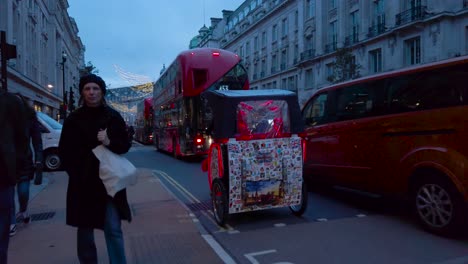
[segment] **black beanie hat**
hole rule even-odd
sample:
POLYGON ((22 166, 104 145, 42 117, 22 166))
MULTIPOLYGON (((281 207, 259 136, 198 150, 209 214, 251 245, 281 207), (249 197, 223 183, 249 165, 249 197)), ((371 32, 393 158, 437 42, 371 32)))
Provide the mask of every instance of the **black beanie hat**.
POLYGON ((81 95, 84 86, 88 83, 92 83, 91 82, 98 84, 98 85, 101 89, 104 96, 106 92, 106 85, 103 79, 100 77, 94 74, 90 74, 88 75, 83 76, 80 78, 79 87, 79 92, 81 95))

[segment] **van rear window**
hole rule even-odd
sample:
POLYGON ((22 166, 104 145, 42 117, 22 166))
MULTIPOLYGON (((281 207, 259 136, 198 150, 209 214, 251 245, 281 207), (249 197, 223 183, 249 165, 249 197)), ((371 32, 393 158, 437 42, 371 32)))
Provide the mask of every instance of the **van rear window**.
POLYGON ((46 123, 53 129, 55 130, 59 130, 62 129, 62 124, 58 123, 58 122, 47 115, 41 112, 35 112, 37 113, 37 117, 39 118, 46 123))

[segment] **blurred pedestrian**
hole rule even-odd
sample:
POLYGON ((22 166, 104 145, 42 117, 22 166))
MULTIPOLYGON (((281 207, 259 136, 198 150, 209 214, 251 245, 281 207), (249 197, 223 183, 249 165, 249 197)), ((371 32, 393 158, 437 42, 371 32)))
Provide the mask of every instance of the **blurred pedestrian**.
POLYGON ((128 128, 128 134, 129 142, 132 143, 134 137, 135 131, 133 126, 131 125, 129 125, 128 128))
POLYGON ((110 150, 118 154, 126 153, 130 149, 125 123, 120 114, 106 104, 104 97, 106 90, 106 84, 98 75, 90 74, 80 78, 79 86, 80 98, 79 103, 80 107, 68 116, 63 125, 59 148, 59 153, 69 177, 67 196, 66 223, 77 228, 77 250, 80 263, 97 263, 97 254, 94 239, 94 229, 100 229, 104 231, 110 263, 126 263, 123 235, 121 227, 121 220, 131 221, 131 214, 126 195, 126 190, 119 191, 113 198, 107 194, 106 190, 99 176, 99 162, 91 150, 102 143, 110 150))
POLYGON ((14 201, 14 187, 16 183, 18 175, 18 169, 22 167, 25 159, 25 154, 29 141, 26 132, 26 120, 24 106, 19 97, 5 91, 5 89, 0 89, 0 126, 1 130, 0 135, 0 263, 7 263, 7 257, 11 216, 13 210, 12 205, 14 201))
POLYGON ((27 121, 26 130, 26 134, 31 144, 29 144, 25 153, 26 157, 25 162, 18 172, 17 183, 16 187, 19 206, 19 211, 15 216, 15 203, 13 200, 13 210, 11 215, 10 236, 15 235, 17 228, 16 223, 17 221, 26 223, 30 223, 30 217, 28 211, 27 212, 28 207, 30 188, 30 181, 33 179, 36 169, 42 169, 43 154, 43 150, 41 134, 39 122, 37 118, 35 110, 30 105, 28 101, 20 94, 15 94, 22 100, 24 107, 27 121))

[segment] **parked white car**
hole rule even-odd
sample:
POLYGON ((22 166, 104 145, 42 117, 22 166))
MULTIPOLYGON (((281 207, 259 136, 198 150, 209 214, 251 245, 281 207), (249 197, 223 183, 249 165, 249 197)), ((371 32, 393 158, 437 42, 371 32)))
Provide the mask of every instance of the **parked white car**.
POLYGON ((42 141, 43 145, 44 157, 44 167, 46 170, 53 171, 60 169, 61 165, 60 158, 58 154, 58 146, 62 129, 62 124, 61 124, 46 114, 41 112, 37 112, 38 121, 41 125, 42 141))

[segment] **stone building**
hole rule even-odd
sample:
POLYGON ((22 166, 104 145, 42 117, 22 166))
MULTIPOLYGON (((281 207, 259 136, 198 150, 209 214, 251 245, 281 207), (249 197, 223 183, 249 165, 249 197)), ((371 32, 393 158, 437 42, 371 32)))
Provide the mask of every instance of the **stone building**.
POLYGON ((8 61, 8 91, 19 92, 30 100, 37 111, 41 111, 57 119, 60 118, 60 106, 63 100, 65 90, 69 100, 70 91, 74 90, 75 101, 78 102, 78 89, 79 69, 84 68, 84 53, 85 49, 78 34, 78 28, 74 19, 70 17, 67 10, 69 6, 67 0, 0 0, 0 30, 5 31, 8 43, 17 46, 17 58, 8 61))
POLYGON ((235 52, 241 56, 248 71, 252 89, 282 88, 297 91, 301 105, 318 89, 331 85, 329 76, 334 74, 333 64, 339 49, 348 48, 352 55, 352 62, 359 66, 359 76, 369 76, 373 74, 446 59, 468 54, 468 0, 450 0, 446 1, 434 0, 246 0, 234 11, 223 10, 223 19, 212 19, 212 25, 197 38, 199 47, 218 47, 235 52))

